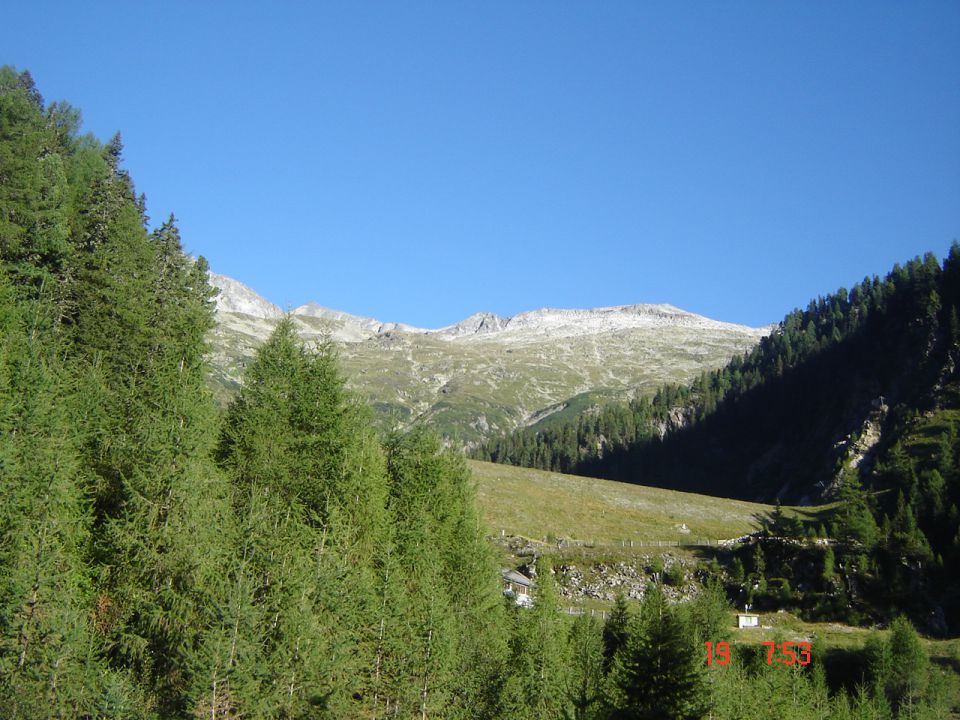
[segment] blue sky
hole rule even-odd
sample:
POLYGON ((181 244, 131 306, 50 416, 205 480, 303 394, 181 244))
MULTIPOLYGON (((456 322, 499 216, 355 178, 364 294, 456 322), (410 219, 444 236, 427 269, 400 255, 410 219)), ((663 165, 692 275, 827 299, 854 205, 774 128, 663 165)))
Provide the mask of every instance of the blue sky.
POLYGON ((941 256, 960 235, 960 2, 510 2, 56 3, 36 1, 5 8, 0 33, 0 62, 30 70, 46 100, 66 99, 83 110, 85 128, 104 140, 120 129, 125 142, 125 161, 156 222, 175 212, 189 250, 284 307, 312 301, 354 313, 435 328, 484 309, 505 315, 540 307, 583 307, 663 301, 722 320, 758 325, 778 320, 792 308, 929 250, 941 256))

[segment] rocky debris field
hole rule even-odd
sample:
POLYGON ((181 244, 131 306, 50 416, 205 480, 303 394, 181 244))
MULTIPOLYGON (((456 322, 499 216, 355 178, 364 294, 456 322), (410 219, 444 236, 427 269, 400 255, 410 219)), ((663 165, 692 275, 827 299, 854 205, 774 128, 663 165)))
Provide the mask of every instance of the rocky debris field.
POLYGON ((628 599, 642 599, 648 585, 666 575, 670 579, 662 585, 669 600, 678 601, 689 599, 699 594, 699 584, 696 580, 695 566, 693 562, 682 558, 666 555, 658 558, 643 556, 632 562, 600 563, 588 565, 560 564, 555 569, 555 575, 561 597, 577 602, 589 599, 613 602, 619 594, 628 599))

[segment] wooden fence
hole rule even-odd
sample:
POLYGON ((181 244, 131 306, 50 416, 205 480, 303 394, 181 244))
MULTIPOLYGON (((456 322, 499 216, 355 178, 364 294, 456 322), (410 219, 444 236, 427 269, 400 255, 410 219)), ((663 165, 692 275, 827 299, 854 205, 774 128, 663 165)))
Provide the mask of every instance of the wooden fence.
POLYGON ((590 609, 588 612, 585 608, 579 607, 569 607, 565 608, 561 608, 561 611, 569 615, 580 616, 588 614, 592 617, 600 618, 602 620, 606 620, 610 613, 604 610, 590 609))

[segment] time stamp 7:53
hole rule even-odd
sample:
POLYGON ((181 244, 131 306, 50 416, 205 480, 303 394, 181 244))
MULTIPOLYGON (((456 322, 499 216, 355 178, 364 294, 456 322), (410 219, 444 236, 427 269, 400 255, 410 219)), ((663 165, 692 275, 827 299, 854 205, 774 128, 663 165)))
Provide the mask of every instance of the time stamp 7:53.
MULTIPOLYGON (((779 643, 767 641, 762 643, 767 649, 767 664, 771 665, 775 663, 786 665, 808 665, 811 661, 811 643, 786 641, 779 643)), ((704 644, 707 650, 706 659, 706 665, 727 665, 730 661, 730 646, 728 642, 720 642, 714 643, 707 640, 704 644)))

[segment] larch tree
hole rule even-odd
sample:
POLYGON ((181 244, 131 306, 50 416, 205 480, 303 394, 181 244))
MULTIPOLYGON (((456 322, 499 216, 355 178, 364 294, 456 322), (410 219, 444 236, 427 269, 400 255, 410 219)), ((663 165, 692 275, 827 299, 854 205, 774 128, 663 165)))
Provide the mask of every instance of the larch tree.
POLYGON ((13 284, 21 295, 34 296, 45 287, 48 293, 53 292, 70 251, 68 239, 67 202, 68 191, 64 149, 57 133, 53 115, 48 115, 28 73, 18 73, 10 67, 0 67, 0 198, 0 258, 7 267, 13 284))
POLYGON ((257 717, 300 714, 319 705, 334 716, 353 717, 367 701, 365 695, 376 654, 376 576, 385 525, 385 481, 382 456, 362 413, 345 391, 329 346, 310 354, 297 337, 291 320, 283 320, 246 371, 244 387, 228 412, 218 451, 219 464, 232 479, 239 525, 237 561, 230 570, 225 603, 229 615, 218 631, 221 675, 216 681, 237 710, 257 717))
POLYGON ((104 660, 100 624, 107 619, 96 599, 88 561, 91 517, 82 482, 74 415, 69 401, 76 389, 59 361, 58 342, 51 330, 53 308, 32 302, 17 304, 5 270, 0 270, 0 547, 0 701, 8 718, 74 717, 79 716, 136 717, 145 705, 128 675, 111 669, 104 660))
POLYGON ((541 557, 537 564, 535 601, 532 609, 517 608, 513 611, 515 621, 511 638, 508 667, 503 688, 502 711, 506 716, 549 718, 562 718, 564 709, 564 692, 567 682, 567 637, 564 620, 559 610, 557 594, 550 561, 541 557))

